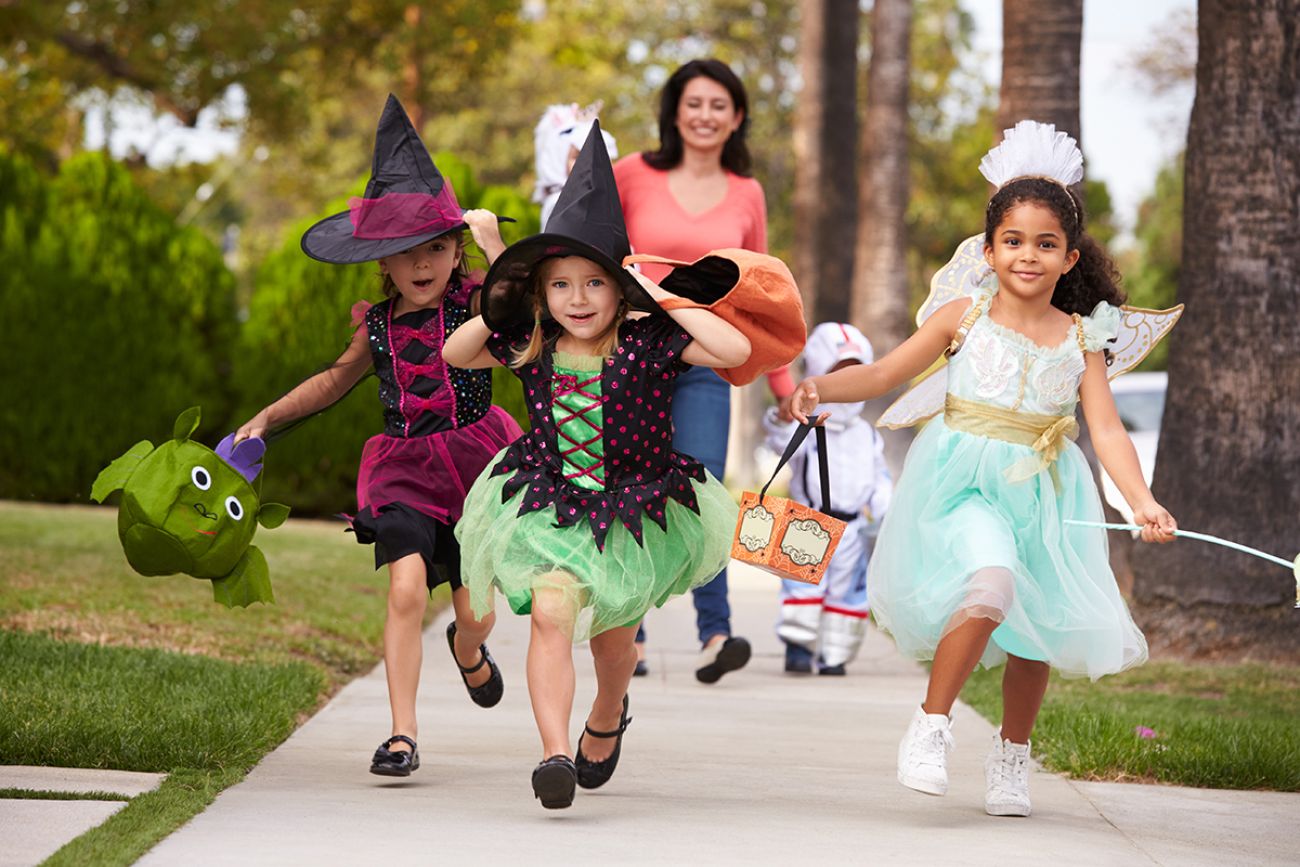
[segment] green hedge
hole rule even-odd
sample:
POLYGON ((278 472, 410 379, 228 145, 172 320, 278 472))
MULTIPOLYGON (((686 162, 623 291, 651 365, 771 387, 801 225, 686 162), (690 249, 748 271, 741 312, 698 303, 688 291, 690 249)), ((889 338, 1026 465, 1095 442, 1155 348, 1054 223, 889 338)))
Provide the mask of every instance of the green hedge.
MULTIPOLYGON (((290 228, 281 247, 266 258, 256 272, 251 300, 235 357, 235 377, 240 397, 235 427, 266 404, 332 363, 345 348, 352 332, 350 310, 358 300, 376 301, 382 298, 378 268, 372 263, 344 266, 319 263, 303 255, 299 245, 302 234, 315 220, 347 209, 346 198, 340 198, 325 211, 290 228)), ((296 513, 329 514, 353 509, 357 465, 365 440, 383 429, 382 413, 377 398, 377 380, 367 376, 342 402, 297 426, 268 449, 263 497, 292 505, 296 513)), ((506 242, 538 232, 538 208, 511 189, 477 185, 467 164, 445 153, 434 158, 452 184, 463 207, 487 207, 520 220, 502 227, 506 242)), ((522 421, 525 416, 518 379, 503 370, 494 372, 494 400, 522 421)), ((362 184, 352 192, 360 195, 362 184)))
POLYGON ((120 166, 94 152, 65 161, 56 178, 44 179, 23 158, 0 153, 0 262, 0 343, 6 350, 4 398, 0 412, 0 497, 60 501, 85 500, 97 472, 139 439, 164 437, 181 408, 200 403, 205 409, 203 436, 215 433, 230 413, 230 351, 235 339, 235 282, 217 247, 197 230, 177 227, 172 217, 155 206, 120 166))
MULTIPOLYGON (((355 301, 381 298, 376 265, 334 266, 310 260, 298 247, 302 232, 319 217, 346 209, 346 199, 290 228, 281 247, 256 267, 250 303, 241 324, 236 310, 235 281, 216 246, 196 229, 177 227, 173 217, 154 205, 123 168, 96 152, 66 161, 55 178, 44 177, 24 158, 0 153, 0 330, 0 342, 9 354, 0 418, 0 498, 83 502, 98 471, 140 439, 164 439, 181 409, 195 404, 203 407, 202 441, 214 443, 266 404, 335 360, 351 338, 350 310, 355 301)), ((364 441, 383 427, 372 376, 336 406, 291 431, 268 451, 264 496, 290 504, 298 514, 328 514, 353 507, 356 466, 364 441)), ((507 243, 538 231, 538 208, 510 188, 478 185, 464 162, 442 153, 436 158, 465 207, 487 207, 520 221, 502 226, 507 243)), ((502 370, 494 372, 494 398, 523 422, 525 415, 517 379, 502 370)))

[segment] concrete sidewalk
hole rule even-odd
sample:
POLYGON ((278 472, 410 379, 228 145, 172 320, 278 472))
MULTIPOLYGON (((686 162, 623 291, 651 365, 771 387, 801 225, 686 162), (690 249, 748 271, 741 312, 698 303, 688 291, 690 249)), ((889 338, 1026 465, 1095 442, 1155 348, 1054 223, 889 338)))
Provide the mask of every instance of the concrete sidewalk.
MULTIPOLYGON (((506 679, 506 697, 494 710, 475 707, 464 692, 447 650, 442 619, 427 631, 420 700, 422 768, 406 781, 391 781, 368 774, 369 755, 389 730, 383 666, 353 683, 204 813, 164 841, 140 862, 147 865, 350 864, 800 864, 1038 863, 1103 865, 1297 863, 1290 834, 1300 810, 1300 795, 1234 793, 1093 784, 1086 789, 1045 771, 1034 773, 1032 819, 994 819, 983 814, 983 763, 994 729, 965 705, 956 708, 951 790, 942 799, 911 792, 894 781, 896 744, 924 690, 924 671, 898 657, 887 639, 873 633, 848 678, 792 677, 782 674, 781 646, 771 633, 777 604, 774 578, 736 570, 732 580, 733 626, 756 646, 751 665, 709 688, 693 680, 695 638, 690 600, 677 600, 649 617, 651 677, 633 680, 630 706, 633 717, 616 777, 597 792, 580 791, 572 809, 544 811, 531 795, 530 772, 541 755, 523 678, 528 622, 499 607, 499 624, 489 643, 506 679)), ((573 728, 575 743, 595 688, 588 652, 575 649, 579 678, 573 728)))

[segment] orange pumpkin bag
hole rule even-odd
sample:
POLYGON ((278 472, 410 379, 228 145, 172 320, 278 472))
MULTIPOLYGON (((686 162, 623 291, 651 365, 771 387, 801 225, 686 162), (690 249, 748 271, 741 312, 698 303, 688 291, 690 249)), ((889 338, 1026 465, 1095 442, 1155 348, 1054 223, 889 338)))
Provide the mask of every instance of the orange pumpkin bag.
POLYGON ((801 424, 793 435, 769 481, 758 494, 747 491, 743 493, 731 557, 776 575, 814 585, 820 583, 847 524, 791 499, 766 495, 766 491, 782 467, 793 457, 812 429, 816 428, 821 495, 822 504, 830 503, 829 473, 826 452, 827 437, 824 427, 801 424))
POLYGON ((661 309, 706 308, 742 332, 751 342, 751 357, 743 364, 735 368, 715 370, 719 376, 733 385, 742 386, 754 381, 762 374, 789 364, 803 348, 807 336, 800 293, 788 267, 777 257, 737 248, 714 250, 692 263, 643 254, 634 254, 623 258, 623 264, 654 263, 674 266, 674 270, 659 282, 662 288, 679 297, 660 303, 661 309))

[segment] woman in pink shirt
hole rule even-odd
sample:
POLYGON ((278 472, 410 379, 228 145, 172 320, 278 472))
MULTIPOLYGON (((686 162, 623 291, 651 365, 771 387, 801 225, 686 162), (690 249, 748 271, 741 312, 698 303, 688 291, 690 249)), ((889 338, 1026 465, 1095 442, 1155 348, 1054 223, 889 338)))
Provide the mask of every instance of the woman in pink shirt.
MULTIPOLYGON (((659 116, 660 146, 657 151, 632 154, 616 162, 614 171, 632 250, 685 261, 694 261, 715 249, 738 248, 767 252, 766 211, 762 186, 750 175, 751 159, 744 139, 748 124, 747 96, 743 84, 727 65, 716 59, 692 60, 673 73, 662 90, 659 116)), ((719 479, 723 478, 729 428, 730 386, 707 367, 695 367, 678 377, 672 412, 676 448, 700 460, 719 479)), ((695 674, 702 683, 716 683, 723 674, 743 667, 752 655, 748 640, 732 635, 725 569, 713 582, 693 591, 702 652, 695 674)), ((788 372, 784 368, 769 375, 769 383, 779 398, 794 390, 788 372)), ((643 270, 653 281, 663 279, 670 267, 644 263, 643 270)), ((639 656, 645 639, 643 630, 637 637, 639 656)), ((647 673, 643 659, 637 666, 637 674, 647 673)))

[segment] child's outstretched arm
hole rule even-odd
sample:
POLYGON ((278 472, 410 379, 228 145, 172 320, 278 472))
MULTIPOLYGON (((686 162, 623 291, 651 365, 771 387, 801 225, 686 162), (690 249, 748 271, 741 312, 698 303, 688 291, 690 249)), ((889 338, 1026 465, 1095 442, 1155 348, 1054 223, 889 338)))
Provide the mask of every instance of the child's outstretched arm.
POLYGON ((855 364, 825 375, 805 379, 797 387, 790 400, 789 411, 799 422, 808 423, 808 414, 820 403, 854 402, 874 399, 924 372, 948 347, 972 302, 968 299, 958 299, 945 305, 927 319, 911 337, 873 364, 855 364))
POLYGON ((485 256, 489 265, 493 263, 505 249, 505 244, 500 234, 498 220, 495 214, 485 209, 472 209, 465 212, 463 219, 470 229, 473 239, 485 256))
POLYGON ((500 362, 486 349, 486 344, 492 333, 481 316, 476 316, 460 326, 451 334, 445 338, 442 354, 443 359, 447 364, 464 369, 479 369, 500 366, 500 362))
POLYGON ((1177 525, 1172 515, 1156 501, 1143 476, 1136 451, 1119 415, 1110 389, 1105 360, 1101 352, 1088 352, 1086 356, 1086 369, 1080 385, 1080 397, 1092 442, 1099 460, 1133 511, 1133 523, 1143 525, 1142 540, 1148 542, 1172 542, 1177 525))
MULTIPOLYGON (((681 360, 688 364, 723 369, 738 367, 749 359, 752 349, 748 338, 735 327, 708 310, 700 308, 685 308, 666 311, 693 339, 683 351, 681 360)), ((631 267, 625 268, 646 290, 656 301, 676 296, 631 267)))
POLYGON ((286 394, 263 409, 236 431, 235 442, 252 437, 264 438, 267 431, 320 411, 342 398, 367 372, 371 363, 367 329, 363 326, 357 328, 344 352, 329 368, 308 378, 286 394))

